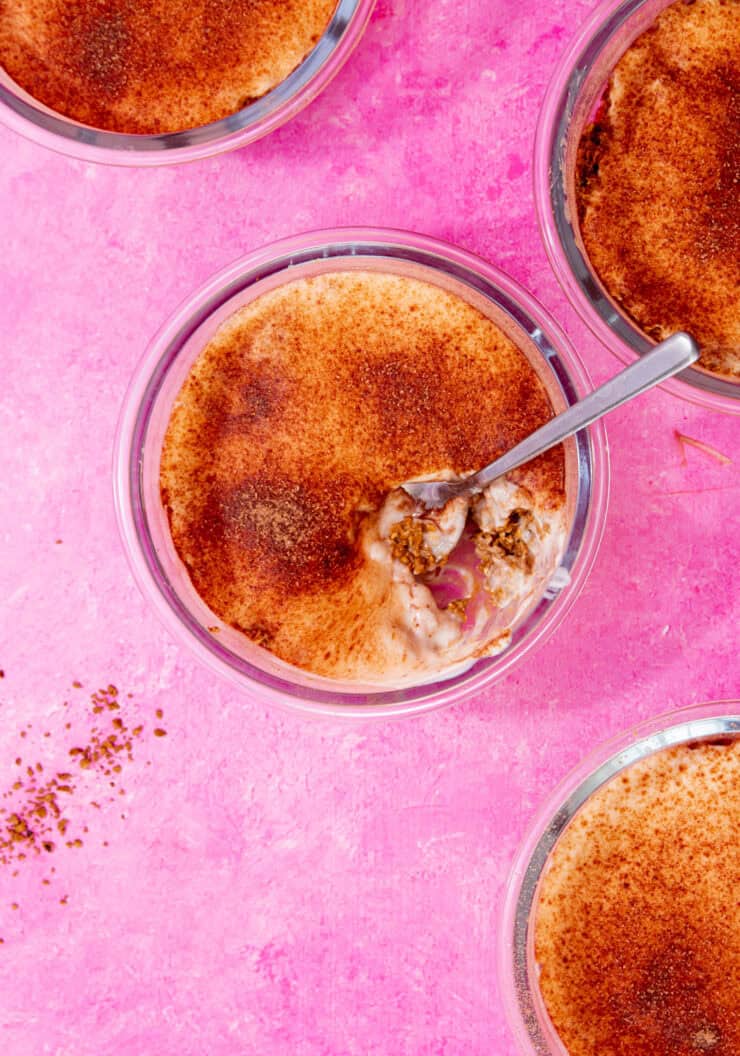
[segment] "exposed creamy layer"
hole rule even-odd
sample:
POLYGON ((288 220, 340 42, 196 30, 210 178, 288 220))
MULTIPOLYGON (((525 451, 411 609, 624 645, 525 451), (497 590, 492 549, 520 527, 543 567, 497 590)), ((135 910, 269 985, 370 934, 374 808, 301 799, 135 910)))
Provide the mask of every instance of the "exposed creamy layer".
POLYGON ((681 329, 695 336, 702 350, 701 367, 740 382, 740 43, 740 2, 736 0, 678 0, 663 11, 651 28, 635 41, 617 65, 596 123, 586 130, 579 149, 577 192, 581 232, 588 256, 607 290, 648 335, 660 340, 681 329))
POLYGON ((542 878, 535 922, 536 958, 541 970, 540 987, 550 1016, 570 1056, 738 1056, 740 1048, 740 738, 668 748, 628 768, 592 795, 558 841, 542 878))
POLYGON ((558 564, 566 535, 563 450, 556 448, 492 486, 490 511, 482 499, 472 508, 447 509, 436 528, 398 488, 408 479, 466 474, 487 463, 553 415, 546 391, 526 357, 491 320, 458 296, 425 282, 383 273, 338 272, 286 284, 257 298, 225 322, 198 358, 175 403, 162 452, 161 491, 176 548, 200 596, 218 617, 285 661, 323 676, 373 683, 422 681, 506 645, 509 629, 532 598, 540 595, 558 564), (416 565, 400 536, 410 531, 433 556, 416 565), (473 587, 469 568, 484 560, 488 590, 473 587))
POLYGON ((488 487, 483 495, 472 501, 457 498, 441 510, 427 511, 417 505, 402 491, 393 491, 376 515, 370 515, 363 527, 363 549, 368 562, 383 577, 390 570, 390 587, 383 606, 387 607, 387 653, 385 677, 397 682, 404 678, 403 670, 392 668, 390 658, 403 648, 403 666, 434 675, 463 667, 475 659, 500 653, 510 642, 512 629, 523 612, 544 593, 562 556, 566 537, 564 508, 541 504, 528 489, 501 479, 488 487))
POLYGON ((199 126, 232 114, 275 87, 297 67, 323 34, 336 6, 336 0, 258 0, 246 3, 229 0, 6 0, 0 4, 0 64, 23 89, 56 112, 97 128, 127 133, 168 133, 199 126))

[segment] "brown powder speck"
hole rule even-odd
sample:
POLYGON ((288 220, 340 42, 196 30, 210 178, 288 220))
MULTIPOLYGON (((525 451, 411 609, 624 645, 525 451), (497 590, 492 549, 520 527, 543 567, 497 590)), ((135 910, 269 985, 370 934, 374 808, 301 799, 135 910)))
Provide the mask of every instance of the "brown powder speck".
POLYGON ((162 709, 158 708, 156 711, 156 717, 160 719, 162 719, 164 714, 162 709))
POLYGON ((79 680, 74 680, 72 684, 74 688, 82 688, 82 684, 79 680))
POLYGON ((154 735, 157 737, 163 737, 167 735, 167 731, 161 728, 156 728, 154 731, 154 735))

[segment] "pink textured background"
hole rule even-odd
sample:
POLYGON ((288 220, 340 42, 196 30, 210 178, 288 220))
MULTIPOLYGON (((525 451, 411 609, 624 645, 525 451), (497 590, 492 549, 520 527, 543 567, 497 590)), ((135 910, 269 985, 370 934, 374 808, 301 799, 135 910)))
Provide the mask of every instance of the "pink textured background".
POLYGON ((739 473, 676 440, 676 429, 735 457, 739 424, 657 392, 616 413, 609 423, 614 475, 611 510, 602 551, 585 593, 557 635, 518 672, 467 704, 408 722, 352 726, 299 719, 245 701, 196 665, 157 624, 133 585, 116 536, 110 485, 111 446, 120 400, 135 363, 163 318, 216 268, 269 240, 305 229, 342 224, 378 224, 413 228, 452 240, 495 261, 536 293, 566 327, 598 381, 618 367, 569 310, 548 268, 534 221, 529 162, 538 107, 554 63, 592 3, 577 0, 381 0, 363 43, 328 91, 290 125, 248 149, 192 167, 128 172, 75 163, 0 130, 0 213, 2 220, 0 562, 0 791, 8 786, 21 722, 53 732, 42 747, 51 766, 64 764, 63 703, 77 677, 89 688, 115 681, 150 727, 155 707, 164 708, 167 739, 145 738, 125 775, 125 809, 77 810, 91 829, 81 850, 58 850, 54 885, 43 888, 41 862, 0 879, 0 1040, 10 1056, 508 1056, 513 1052, 493 974, 497 910, 514 848, 537 803, 595 741, 649 714, 703 699, 738 695, 736 566, 739 473))

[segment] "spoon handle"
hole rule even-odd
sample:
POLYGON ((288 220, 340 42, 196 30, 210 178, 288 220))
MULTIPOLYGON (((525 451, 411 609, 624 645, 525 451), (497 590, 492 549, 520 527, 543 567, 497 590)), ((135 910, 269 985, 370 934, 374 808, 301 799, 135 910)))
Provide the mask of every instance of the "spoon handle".
POLYGON ((683 332, 678 332, 659 344, 581 400, 553 418, 498 459, 466 481, 478 492, 493 481, 542 453, 622 404, 694 363, 699 355, 699 349, 691 337, 683 332))

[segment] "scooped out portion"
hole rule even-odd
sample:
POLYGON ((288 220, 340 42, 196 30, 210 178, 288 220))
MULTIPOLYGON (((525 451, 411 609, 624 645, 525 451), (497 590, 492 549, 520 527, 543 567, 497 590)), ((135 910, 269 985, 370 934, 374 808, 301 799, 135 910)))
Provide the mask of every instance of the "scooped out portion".
POLYGON ((434 673, 463 666, 480 657, 496 655, 509 645, 514 624, 533 599, 542 595, 562 554, 565 537, 564 511, 540 507, 531 491, 504 479, 495 482, 473 499, 457 497, 440 510, 424 510, 400 489, 391 493, 377 515, 368 516, 367 558, 392 566, 392 586, 398 622, 411 650, 434 673))
POLYGON ((498 481, 472 500, 457 498, 441 510, 424 511, 400 487, 409 480, 463 477, 491 461, 554 415, 545 389, 529 359, 491 319, 458 295, 433 284, 389 273, 352 270, 293 280, 257 297, 224 322, 197 358, 173 406, 163 446, 160 473, 161 496, 175 548, 198 594, 216 617, 282 661, 324 677, 372 686, 411 685, 454 674, 478 658, 504 650, 519 619, 539 600, 560 563, 567 535, 564 450, 557 447, 498 481))

